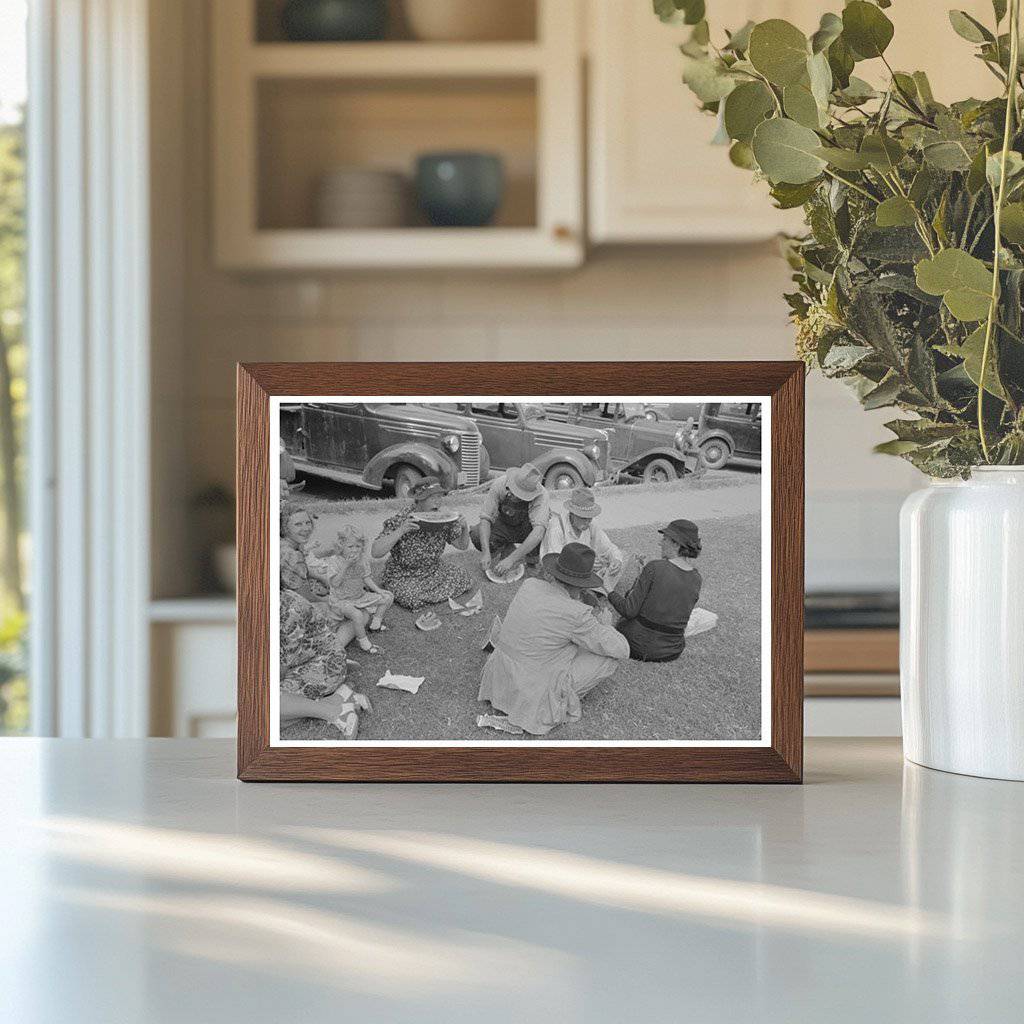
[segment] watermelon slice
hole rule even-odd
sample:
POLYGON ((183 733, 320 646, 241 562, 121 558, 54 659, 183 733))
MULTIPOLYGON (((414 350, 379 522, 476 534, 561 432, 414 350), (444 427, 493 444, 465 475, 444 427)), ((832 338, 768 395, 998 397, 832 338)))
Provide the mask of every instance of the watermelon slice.
POLYGON ((441 621, 434 611, 426 611, 415 620, 415 626, 422 631, 429 632, 438 629, 441 625, 441 621))

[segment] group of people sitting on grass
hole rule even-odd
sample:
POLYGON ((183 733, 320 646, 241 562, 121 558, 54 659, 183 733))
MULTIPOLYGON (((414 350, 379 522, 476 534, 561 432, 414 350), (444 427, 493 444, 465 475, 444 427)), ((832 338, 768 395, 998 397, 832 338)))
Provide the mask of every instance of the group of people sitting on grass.
POLYGON ((495 479, 486 492, 477 525, 470 527, 461 513, 424 530, 424 515, 441 512, 446 491, 440 480, 427 476, 411 488, 411 502, 387 520, 372 546, 350 525, 327 545, 312 545, 313 521, 308 512, 285 503, 281 511, 281 724, 301 718, 320 718, 354 739, 360 710, 369 710, 368 700, 344 684, 348 665, 344 649, 354 640, 367 653, 380 653, 367 634, 386 630, 385 615, 393 603, 414 610, 462 595, 476 583, 465 565, 444 558, 448 545, 465 552, 472 544, 480 553, 480 565, 492 579, 515 579, 521 570, 527 575, 502 621, 495 620, 478 696, 501 714, 485 717, 488 726, 540 735, 581 717, 580 700, 625 659, 664 662, 680 657, 688 635, 713 625, 714 616, 696 607, 703 581, 694 563, 701 550, 698 527, 682 518, 661 529, 661 558, 644 563, 631 586, 617 588, 628 566, 623 554, 596 522, 602 510, 590 489, 579 488, 555 511, 538 467, 528 463, 495 479), (386 561, 378 583, 371 573, 370 558, 386 561))

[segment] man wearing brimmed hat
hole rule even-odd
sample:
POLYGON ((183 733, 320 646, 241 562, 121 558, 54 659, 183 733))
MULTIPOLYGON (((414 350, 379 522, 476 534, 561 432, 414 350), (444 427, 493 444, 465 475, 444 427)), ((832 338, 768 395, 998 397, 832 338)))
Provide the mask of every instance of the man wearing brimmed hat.
POLYGON ((675 660, 684 650, 688 623, 697 605, 703 580, 694 563, 702 548, 697 524, 680 518, 660 529, 662 558, 649 561, 627 595, 609 594, 610 603, 622 617, 616 628, 628 639, 631 657, 638 660, 658 662, 675 660))
POLYGON ((542 557, 548 554, 557 554, 570 542, 582 543, 595 551, 595 571, 602 579, 604 592, 609 592, 615 587, 623 568, 623 557, 621 552, 610 540, 605 532, 595 522, 601 511, 601 507, 596 501, 592 490, 588 488, 577 488, 565 502, 560 513, 552 514, 541 548, 542 557))
POLYGON ((629 657, 629 643, 613 627, 598 622, 591 608, 579 599, 583 591, 600 588, 604 583, 594 571, 595 553, 585 545, 570 542, 558 553, 543 557, 544 577, 525 580, 512 601, 484 668, 478 697, 508 715, 508 722, 535 735, 544 735, 557 725, 578 721, 582 713, 580 700, 601 680, 612 675, 621 661, 629 657))
POLYGON ((536 562, 535 553, 543 540, 549 520, 549 499, 540 470, 530 462, 519 468, 509 469, 506 474, 496 479, 489 488, 480 512, 480 523, 470 531, 473 544, 482 553, 481 562, 484 569, 490 569, 495 558, 499 559, 493 570, 500 575, 506 575, 523 561, 536 562))

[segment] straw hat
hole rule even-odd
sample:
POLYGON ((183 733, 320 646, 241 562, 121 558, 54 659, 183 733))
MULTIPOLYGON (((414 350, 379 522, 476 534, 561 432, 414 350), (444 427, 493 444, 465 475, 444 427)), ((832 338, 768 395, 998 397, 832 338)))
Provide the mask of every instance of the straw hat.
POLYGON ((517 469, 510 469, 506 475, 506 484, 513 495, 524 501, 530 502, 541 496, 544 491, 541 472, 533 463, 527 463, 517 469))
POLYGON ((580 517, 591 519, 601 514, 601 506, 596 502, 593 492, 588 488, 577 488, 572 493, 570 497, 564 504, 565 511, 580 517))

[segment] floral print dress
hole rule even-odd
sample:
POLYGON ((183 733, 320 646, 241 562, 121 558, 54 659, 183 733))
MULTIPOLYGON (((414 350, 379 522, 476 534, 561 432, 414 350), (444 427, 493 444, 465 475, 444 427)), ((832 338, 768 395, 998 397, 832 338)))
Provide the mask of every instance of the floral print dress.
MULTIPOLYGON (((459 539, 460 531, 457 522, 442 530, 424 530, 403 536, 392 548, 381 579, 381 586, 394 593, 396 603, 408 609, 416 609, 425 605, 436 604, 463 593, 472 586, 472 580, 465 568, 442 559, 445 548, 459 539)), ((394 534, 414 512, 414 506, 408 506, 383 524, 382 535, 394 534)))
MULTIPOLYGON (((283 537, 280 552, 280 599, 279 616, 280 638, 280 687, 282 692, 298 694, 314 701, 340 691, 347 701, 354 692, 346 683, 348 666, 344 647, 337 640, 337 624, 325 616, 325 606, 321 601, 312 602, 305 595, 316 589, 316 579, 310 577, 302 550, 283 537)), ((329 724, 317 719, 300 719, 281 723, 281 739, 333 739, 337 738, 354 739, 358 733, 359 716, 355 705, 350 702, 343 705, 339 716, 329 724)))

